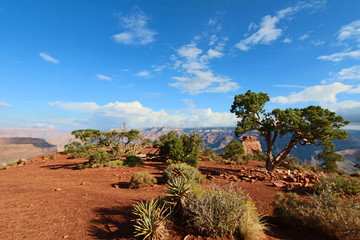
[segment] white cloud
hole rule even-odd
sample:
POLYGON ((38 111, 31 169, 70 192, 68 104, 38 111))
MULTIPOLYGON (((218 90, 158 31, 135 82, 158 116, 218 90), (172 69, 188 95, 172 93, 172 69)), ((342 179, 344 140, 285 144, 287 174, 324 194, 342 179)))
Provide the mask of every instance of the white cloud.
POLYGON ((310 42, 315 46, 317 46, 322 45, 326 42, 322 40, 315 40, 310 42))
POLYGON ((257 31, 252 34, 248 37, 242 40, 235 45, 235 47, 243 51, 248 51, 254 46, 259 44, 266 45, 278 39, 283 33, 283 29, 277 26, 282 19, 288 18, 300 11, 304 9, 309 9, 314 10, 323 7, 326 3, 326 1, 312 1, 310 2, 301 2, 294 6, 290 7, 277 11, 274 16, 268 15, 263 17, 259 27, 256 24, 252 23, 249 26, 249 31, 253 31, 257 29, 257 31))
POLYGON ((349 24, 341 27, 339 31, 338 30, 338 35, 337 37, 339 41, 339 42, 343 43, 346 41, 354 41, 360 44, 360 20, 356 20, 349 24))
POLYGON ((350 93, 359 94, 360 92, 360 84, 355 87, 349 90, 348 93, 350 93))
POLYGON ((12 105, 8 104, 9 103, 0 102, 0 107, 12 107, 12 105))
POLYGON ((335 53, 330 55, 326 55, 318 57, 318 59, 323 60, 337 62, 339 62, 345 59, 345 58, 349 58, 360 59, 360 50, 356 50, 356 51, 345 52, 335 53))
POLYGON ((136 11, 132 15, 120 17, 120 24, 126 31, 113 35, 112 37, 115 42, 120 43, 127 45, 146 45, 156 40, 154 38, 157 32, 148 28, 147 27, 148 18, 142 11, 136 11))
POLYGON ((348 129, 360 130, 360 102, 355 101, 351 100, 345 100, 347 101, 343 101, 326 105, 324 106, 339 115, 343 117, 346 120, 350 121, 350 124, 345 128, 348 129))
POLYGON ((356 65, 349 68, 342 69, 338 74, 337 72, 337 78, 343 80, 351 80, 355 79, 356 80, 360 80, 360 65, 356 65))
POLYGON ((190 59, 194 59, 198 57, 198 55, 202 53, 203 51, 201 49, 197 48, 195 43, 190 43, 192 44, 185 45, 178 49, 177 52, 181 57, 184 57, 190 59))
POLYGON ((42 52, 38 55, 46 61, 51 62, 55 64, 58 64, 59 62, 58 60, 52 57, 46 53, 42 52))
POLYGON ((231 81, 231 79, 214 73, 209 67, 209 62, 212 60, 224 57, 224 42, 228 39, 224 38, 219 40, 212 48, 205 51, 199 49, 195 43, 188 44, 181 47, 176 51, 178 55, 172 55, 171 59, 174 63, 174 68, 184 73, 183 76, 174 76, 171 78, 178 81, 175 82, 169 85, 191 94, 198 94, 204 92, 226 92, 238 89, 237 83, 231 81))
POLYGON ((96 75, 99 80, 103 80, 110 81, 112 80, 112 78, 101 74, 96 74, 96 75))
POLYGON ((305 88, 307 87, 296 85, 283 85, 279 84, 281 85, 272 85, 275 87, 290 88, 305 88))
POLYGON ((148 71, 142 71, 138 73, 137 72, 136 76, 144 77, 148 77, 150 74, 150 72, 148 71))
POLYGON ((299 40, 303 41, 311 36, 308 35, 310 34, 305 33, 307 34, 304 34, 298 38, 299 40))
POLYGON ((336 95, 340 93, 345 92, 352 88, 352 86, 343 84, 338 82, 327 85, 318 85, 307 88, 295 94, 293 94, 287 97, 281 96, 272 98, 271 101, 274 102, 285 104, 301 102, 309 102, 314 101, 319 102, 324 104, 327 103, 336 103, 336 95))
POLYGON ((285 43, 291 43, 292 41, 292 39, 290 38, 286 38, 282 41, 285 43))
POLYGON ((170 65, 167 63, 163 65, 154 65, 150 66, 154 69, 152 70, 156 72, 161 72, 162 71, 170 65))
MULTIPOLYGON (((210 108, 206 109, 199 109, 193 108, 181 111, 177 111, 171 114, 171 113, 164 110, 154 111, 150 108, 144 107, 141 103, 136 101, 132 102, 120 102, 116 101, 116 102, 100 106, 95 103, 83 103, 79 102, 75 103, 63 103, 59 102, 54 105, 61 108, 81 113, 84 113, 89 116, 88 127, 97 127, 101 126, 101 128, 108 127, 106 128, 117 127, 121 122, 125 121, 132 127, 140 128, 141 127, 166 126, 201 127, 230 126, 234 126, 236 121, 235 115, 228 113, 221 113, 213 112, 210 108), (88 105, 95 106, 89 111, 85 112, 80 110, 78 106, 87 106, 88 105)), ((191 104, 191 100, 186 102, 191 104)))
POLYGON ((247 38, 246 38, 242 40, 234 46, 236 47, 243 51, 247 51, 251 49, 252 46, 259 44, 268 44, 273 41, 280 37, 282 33, 282 29, 276 27, 276 25, 279 21, 279 18, 276 16, 273 17, 269 15, 265 16, 265 18, 264 16, 260 25, 260 29, 247 38))
POLYGON ((183 99, 183 100, 188 107, 195 108, 195 105, 191 99, 183 99))

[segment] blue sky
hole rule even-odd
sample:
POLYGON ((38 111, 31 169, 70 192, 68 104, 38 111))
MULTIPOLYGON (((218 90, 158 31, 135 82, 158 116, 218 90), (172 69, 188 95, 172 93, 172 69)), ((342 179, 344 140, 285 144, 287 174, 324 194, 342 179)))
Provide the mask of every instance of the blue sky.
POLYGON ((84 128, 94 128, 105 130, 118 127, 126 120, 128 127, 139 128, 168 126, 179 127, 206 127, 235 126, 236 119, 229 111, 234 96, 249 90, 267 92, 272 99, 266 106, 268 110, 275 108, 302 107, 314 104, 331 109, 352 122, 349 128, 360 129, 360 14, 360 0, 337 1, 233 0, 222 1, 206 0, 189 1, 147 0, 86 1, 74 0, 33 1, 3 0, 0 4, 0 126, 42 127, 69 130, 84 128))

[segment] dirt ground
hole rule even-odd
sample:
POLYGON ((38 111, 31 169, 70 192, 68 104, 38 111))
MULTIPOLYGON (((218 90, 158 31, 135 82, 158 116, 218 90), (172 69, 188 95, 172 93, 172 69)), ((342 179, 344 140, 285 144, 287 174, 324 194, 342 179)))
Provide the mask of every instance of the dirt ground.
MULTIPOLYGON (((45 160, 39 156, 30 160, 23 166, 10 167, 9 169, 0 171, 0 239, 18 240, 23 239, 35 240, 50 239, 133 239, 132 205, 142 200, 150 199, 165 193, 165 186, 162 182, 162 171, 168 165, 163 163, 146 161, 145 165, 141 167, 125 168, 104 168, 76 170, 77 164, 85 161, 85 159, 67 159, 67 155, 57 154, 54 160, 45 160), (159 185, 140 189, 128 189, 130 179, 133 173, 146 170, 158 178, 159 185)), ((270 230, 266 232, 264 239, 324 239, 319 236, 301 231, 295 231, 282 225, 273 213, 273 206, 274 196, 280 189, 272 186, 268 183, 258 182, 237 182, 233 184, 245 190, 253 200, 260 213, 264 215, 269 224, 270 230)), ((224 170, 234 171, 245 166, 229 165, 211 162, 202 161, 199 168, 204 175, 211 172, 224 170)), ((184 239, 189 233, 180 230, 169 233, 168 239, 184 239)), ((211 180, 207 180, 207 184, 214 182, 221 185, 229 184, 229 181, 215 177, 211 180)), ((255 167, 260 163, 254 162, 246 167, 255 167)), ((192 236, 186 239, 207 239, 205 238, 192 236)))

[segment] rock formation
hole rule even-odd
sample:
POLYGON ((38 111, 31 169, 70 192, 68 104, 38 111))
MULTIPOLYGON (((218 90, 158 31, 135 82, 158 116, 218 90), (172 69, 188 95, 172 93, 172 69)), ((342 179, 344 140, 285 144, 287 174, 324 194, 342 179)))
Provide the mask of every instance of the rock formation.
POLYGON ((243 136, 241 141, 244 147, 245 154, 253 154, 254 151, 259 150, 261 153, 262 151, 262 150, 260 142, 258 141, 256 136, 252 136, 246 135, 243 136))
POLYGON ((57 146, 49 144, 49 143, 42 139, 36 138, 27 138, 12 137, 10 138, 0 138, 0 165, 5 165, 6 163, 14 161, 20 159, 27 159, 35 156, 44 154, 48 153, 57 152, 57 146))

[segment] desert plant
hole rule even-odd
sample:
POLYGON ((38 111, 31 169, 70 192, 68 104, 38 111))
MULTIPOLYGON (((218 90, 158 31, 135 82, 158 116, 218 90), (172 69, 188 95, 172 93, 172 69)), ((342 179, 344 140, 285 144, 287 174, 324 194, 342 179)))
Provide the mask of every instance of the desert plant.
POLYGON ((159 148, 160 150, 160 155, 165 158, 169 158, 173 160, 173 162, 182 162, 186 163, 190 165, 197 165, 199 160, 199 151, 201 140, 199 134, 193 133, 189 136, 185 135, 181 135, 180 137, 176 136, 175 132, 170 132, 169 134, 161 136, 160 139, 161 144, 159 148))
POLYGON ((168 181, 172 179, 178 178, 180 177, 189 180, 189 182, 197 184, 201 184, 204 182, 204 178, 196 167, 191 166, 185 163, 177 163, 175 164, 171 164, 165 169, 163 174, 164 174, 165 179, 168 181))
POLYGON ((129 187, 130 189, 139 188, 143 187, 152 186, 157 183, 157 179, 147 171, 141 171, 143 172, 138 172, 133 175, 130 181, 130 185, 129 187))
POLYGON ((141 236, 145 239, 149 239, 154 240, 159 239, 163 233, 164 229, 164 225, 165 221, 168 216, 167 210, 164 205, 160 204, 158 199, 151 199, 153 200, 138 203, 134 205, 133 212, 137 217, 134 225, 135 229, 134 233, 135 237, 141 236))
POLYGON ((267 228, 265 222, 262 218, 257 212, 255 205, 251 201, 247 201, 245 205, 245 208, 240 218, 239 223, 237 230, 237 234, 239 235, 240 239, 247 240, 256 240, 260 238, 264 233, 264 232, 267 228))
POLYGON ((144 163, 141 158, 135 155, 128 155, 124 161, 123 160, 123 165, 126 166, 131 167, 140 166, 144 164, 144 163))
POLYGON ((64 147, 64 149, 63 153, 66 154, 75 152, 75 150, 79 147, 83 145, 79 142, 72 142, 68 144, 67 143, 64 147))
POLYGON ((290 193, 285 196, 277 195, 275 204, 276 208, 276 213, 286 224, 291 225, 305 229, 316 231, 325 235, 331 238, 342 239, 360 239, 360 204, 356 201, 338 198, 332 194, 329 194, 328 189, 322 192, 318 195, 315 194, 311 196, 309 200, 302 199, 294 193, 290 193))
POLYGON ((235 139, 234 139, 227 145, 226 145, 224 150, 225 154, 228 158, 230 158, 235 155, 240 155, 244 154, 244 151, 243 144, 239 141, 235 139))
MULTIPOLYGON (((250 201, 247 195, 240 189, 234 189, 233 185, 226 188, 222 188, 213 184, 208 190, 195 190, 189 194, 186 199, 184 213, 186 218, 193 227, 204 234, 211 236, 216 236, 220 237, 225 236, 232 236, 239 227, 241 222, 242 217, 248 208, 248 202, 250 201)), ((246 214, 253 214, 253 211, 250 211, 246 214)), ((240 234, 246 232, 245 230, 241 230, 240 234)), ((244 218, 242 224, 246 223, 244 218)), ((257 220, 254 216, 253 221, 257 220)))
POLYGON ((174 211, 182 211, 184 207, 185 203, 186 196, 194 189, 194 186, 188 179, 179 177, 178 178, 174 178, 168 181, 167 184, 167 194, 165 199, 167 203, 171 206, 174 211))
POLYGON ((90 167, 101 167, 105 166, 109 161, 110 163, 110 156, 105 149, 101 149, 96 152, 95 152, 90 156, 89 163, 90 167))
POLYGON ((349 176, 344 175, 332 174, 331 176, 325 177, 321 177, 319 181, 317 181, 314 185, 315 190, 319 193, 320 193, 330 188, 330 192, 333 194, 342 196, 343 195, 356 195, 360 193, 360 179, 356 178, 352 178, 349 176))
POLYGON ((215 153, 213 149, 211 148, 207 148, 202 152, 202 156, 205 160, 214 161, 220 161, 223 159, 221 158, 216 154, 215 153))

